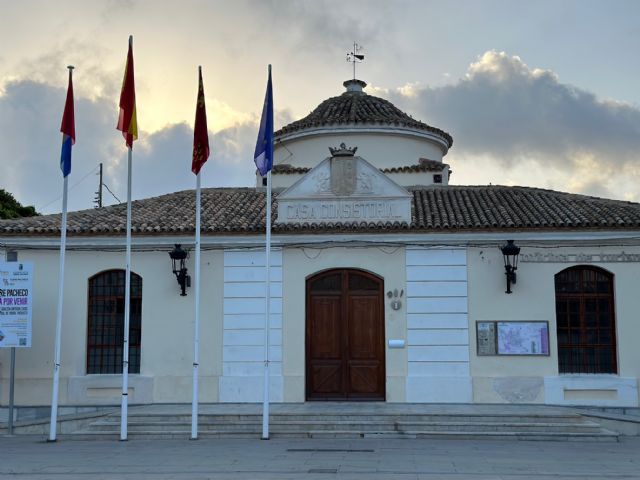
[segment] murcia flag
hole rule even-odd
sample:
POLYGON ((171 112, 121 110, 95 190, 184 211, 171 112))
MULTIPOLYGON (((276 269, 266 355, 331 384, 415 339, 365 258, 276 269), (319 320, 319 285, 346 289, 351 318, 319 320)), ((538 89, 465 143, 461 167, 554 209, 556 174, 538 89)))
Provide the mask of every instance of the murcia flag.
POLYGON ((197 175, 204 164, 207 160, 210 154, 206 114, 205 101, 201 68, 199 66, 199 87, 198 91, 194 131, 193 153, 192 162, 192 172, 197 175))
POLYGON ((74 109, 73 89, 72 80, 72 71, 73 67, 69 67, 69 79, 68 88, 65 106, 60 131, 63 133, 60 166, 64 178, 71 172, 71 163, 72 145, 75 144, 75 132, 74 109))
POLYGON ((254 154, 254 160, 258 170, 263 177, 272 169, 273 163, 273 100, 271 74, 271 66, 269 66, 268 82, 267 87, 258 137, 254 154))
POLYGON ((117 129, 121 131, 126 141, 127 147, 132 148, 134 140, 138 139, 138 130, 136 110, 135 88, 134 75, 134 65, 132 47, 133 37, 130 35, 128 53, 123 82, 119 104, 120 109, 117 129))

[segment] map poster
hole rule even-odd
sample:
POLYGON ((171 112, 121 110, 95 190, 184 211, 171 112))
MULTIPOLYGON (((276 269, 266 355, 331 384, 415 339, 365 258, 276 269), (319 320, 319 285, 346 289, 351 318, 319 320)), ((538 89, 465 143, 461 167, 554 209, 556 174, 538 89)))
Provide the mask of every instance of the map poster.
POLYGON ((19 347, 26 348, 31 347, 32 327, 32 279, 33 267, 31 263, 9 262, 0 262, 0 347, 19 347))
POLYGON ((548 322, 544 321, 537 321, 527 322, 523 321, 517 322, 497 322, 498 355, 549 355, 549 339, 548 322))

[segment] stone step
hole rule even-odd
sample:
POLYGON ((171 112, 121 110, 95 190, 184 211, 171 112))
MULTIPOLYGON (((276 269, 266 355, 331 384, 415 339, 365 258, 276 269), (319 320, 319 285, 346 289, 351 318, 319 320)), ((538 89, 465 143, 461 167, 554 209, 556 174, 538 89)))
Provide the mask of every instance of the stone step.
MULTIPOLYGON (((272 421, 270 425, 270 430, 276 432, 306 432, 312 430, 326 431, 347 430, 358 432, 395 431, 467 431, 471 430, 480 431, 551 432, 597 432, 601 429, 597 423, 586 421, 579 423, 547 423, 505 422, 501 423, 491 422, 480 423, 454 422, 371 422, 342 421, 338 422, 312 421, 302 422, 292 421, 272 421)), ((199 430, 203 431, 256 432, 261 432, 261 422, 253 421, 247 421, 231 423, 206 421, 199 421, 199 430)), ((153 422, 137 419, 128 421, 128 430, 133 431, 141 430, 168 431, 176 429, 186 429, 190 428, 190 422, 170 420, 153 422)), ((106 420, 99 420, 90 425, 89 429, 95 431, 118 431, 120 423, 106 420)))
MULTIPOLYGON (((545 415, 483 414, 472 415, 468 414, 459 415, 451 414, 424 414, 420 415, 412 414, 403 415, 395 414, 383 414, 379 415, 365 414, 360 415, 356 414, 270 414, 270 422, 287 421, 316 421, 329 423, 349 421, 362 422, 360 421, 391 422, 403 421, 410 422, 478 422, 482 423, 493 422, 503 423, 508 422, 544 423, 555 422, 578 423, 583 421, 583 417, 577 414, 570 414, 545 415)), ((190 414, 130 412, 128 416, 129 420, 140 420, 153 422, 170 421, 192 422, 190 414)), ((262 414, 232 414, 228 415, 214 414, 199 414, 199 423, 210 421, 224 423, 234 423, 248 421, 262 422, 262 414)), ((112 414, 107 417, 119 423, 121 417, 117 414, 112 414)))
MULTIPOLYGON (((568 441, 613 442, 618 441, 618 434, 604 430, 598 433, 544 433, 488 432, 477 431, 455 432, 428 431, 410 432, 385 431, 373 432, 356 432, 348 430, 338 430, 334 431, 310 431, 306 433, 286 433, 270 432, 270 438, 308 438, 345 439, 368 438, 447 439, 471 439, 541 441, 568 441)), ((143 430, 129 433, 128 439, 186 439, 190 437, 190 429, 181 429, 161 432, 143 430)), ((66 439, 77 440, 115 440, 119 439, 119 433, 84 431, 80 431, 69 435, 60 435, 66 439)), ((199 431, 199 438, 259 438, 261 432, 199 431)))
POLYGON ((495 440, 550 441, 583 441, 614 442, 619 441, 619 435, 613 432, 603 430, 597 433, 527 433, 498 431, 494 432, 472 431, 454 432, 448 431, 444 432, 440 431, 397 432, 357 433, 346 431, 315 431, 309 432, 309 438, 407 438, 430 439, 465 439, 476 440, 480 439, 495 440))

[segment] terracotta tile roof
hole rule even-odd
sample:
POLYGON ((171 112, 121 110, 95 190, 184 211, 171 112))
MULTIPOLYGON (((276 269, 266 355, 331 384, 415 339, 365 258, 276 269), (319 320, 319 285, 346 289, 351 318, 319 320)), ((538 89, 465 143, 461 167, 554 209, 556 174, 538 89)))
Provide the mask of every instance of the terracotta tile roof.
MULTIPOLYGON (((485 231, 490 230, 535 229, 559 230, 570 229, 615 229, 640 230, 640 204, 525 187, 487 186, 430 186, 409 188, 413 198, 411 224, 373 224, 357 223, 342 225, 329 223, 320 225, 274 225, 273 233, 300 232, 350 232, 384 231, 439 232, 457 230, 485 231)), ((264 192, 251 188, 209 188, 202 191, 203 210, 202 226, 204 234, 250 233, 264 231, 264 192)), ((194 232, 195 193, 192 189, 133 202, 133 233, 165 235, 194 232)), ((125 234, 126 204, 68 213, 68 231, 70 235, 98 235, 125 234)), ((60 214, 0 221, 0 235, 59 235, 60 214)), ((277 212, 277 194, 274 194, 274 212, 277 212)))
POLYGON ((413 118, 396 107, 390 101, 361 92, 352 92, 348 91, 339 96, 333 97, 324 101, 307 116, 283 127, 275 133, 276 139, 286 134, 312 128, 325 126, 354 124, 363 125, 371 125, 400 126, 436 134, 443 138, 450 149, 453 143, 451 135, 444 131, 426 124, 413 118))
POLYGON ((443 171, 447 167, 449 167, 449 165, 439 161, 421 158, 418 164, 409 165, 407 166, 393 167, 381 169, 382 173, 400 173, 423 172, 439 172, 443 171))
POLYGON ((297 167, 290 164, 281 164, 277 165, 273 165, 272 174, 304 174, 310 171, 312 169, 309 167, 297 167))
MULTIPOLYGON (((400 173, 423 172, 440 172, 450 165, 438 161, 422 158, 421 157, 418 164, 409 165, 405 166, 391 167, 380 169, 381 172, 386 173, 400 173)), ((272 174, 304 174, 310 171, 311 167, 297 167, 290 164, 280 164, 273 167, 272 174)))

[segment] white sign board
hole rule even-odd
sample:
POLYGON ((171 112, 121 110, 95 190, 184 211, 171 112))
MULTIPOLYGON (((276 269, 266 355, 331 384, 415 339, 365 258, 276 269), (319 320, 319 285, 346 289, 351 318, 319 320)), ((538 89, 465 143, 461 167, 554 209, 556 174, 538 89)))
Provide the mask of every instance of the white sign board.
POLYGON ((548 322, 537 322, 498 322, 497 326, 498 352, 499 355, 549 355, 548 326, 548 322))
POLYGON ((32 283, 33 265, 29 263, 13 262, 0 262, 0 347, 31 347, 32 331, 32 283))

